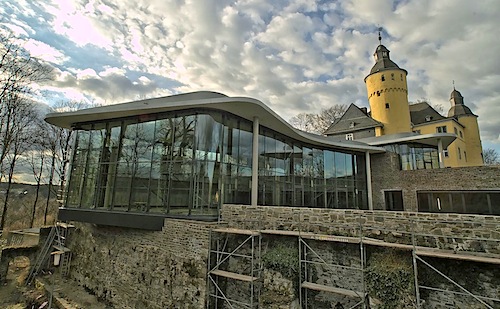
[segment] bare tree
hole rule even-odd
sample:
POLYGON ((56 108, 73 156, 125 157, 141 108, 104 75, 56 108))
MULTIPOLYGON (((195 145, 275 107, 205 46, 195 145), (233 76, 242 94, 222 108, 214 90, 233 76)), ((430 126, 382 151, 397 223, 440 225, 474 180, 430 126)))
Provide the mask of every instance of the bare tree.
POLYGON ((345 105, 336 104, 331 107, 326 109, 322 109, 318 114, 310 113, 302 113, 295 116, 291 118, 289 122, 292 126, 296 128, 307 132, 319 134, 323 134, 333 122, 339 118, 344 114, 348 107, 345 105))
POLYGON ((426 103, 430 106, 437 112, 443 116, 445 116, 445 109, 443 105, 439 103, 431 103, 430 99, 423 97, 421 98, 416 100, 415 102, 411 101, 409 103, 410 105, 420 103, 426 103))
POLYGON ((313 124, 314 122, 314 118, 315 114, 309 113, 301 113, 296 116, 292 117, 289 121, 291 125, 297 129, 308 132, 320 133, 318 132, 317 132, 313 124))
MULTIPOLYGON (((64 192, 68 173, 68 169, 70 158, 72 151, 72 139, 73 141, 75 131, 72 130, 51 125, 47 126, 46 145, 50 163, 47 167, 48 169, 48 191, 44 214, 44 224, 47 224, 47 219, 51 196, 56 195, 57 191, 64 192), (54 188, 54 181, 57 181, 57 185, 54 188)), ((81 101, 69 100, 71 101, 60 101, 52 106, 54 112, 68 112, 100 106, 98 105, 100 104, 81 101)))
POLYGON ((10 31, 0 27, 0 179, 7 179, 7 187, 0 225, 0 229, 4 228, 7 211, 9 194, 15 167, 22 152, 29 148, 29 141, 33 135, 27 133, 32 122, 38 115, 33 102, 28 99, 33 93, 33 84, 45 82, 51 78, 52 68, 33 57, 20 44, 21 40, 15 37, 10 31))
POLYGON ((29 151, 33 142, 32 133, 33 131, 32 124, 37 122, 39 116, 32 102, 24 98, 18 97, 10 99, 0 106, 2 119, 5 119, 0 127, 1 151, 3 158, 0 164, 0 170, 2 177, 7 179, 7 185, 2 213, 2 217, 0 223, 0 230, 4 228, 9 204, 9 196, 14 174, 15 168, 19 158, 24 152, 29 151))
POLYGON ((500 164, 500 156, 498 152, 495 149, 491 148, 487 148, 483 150, 483 160, 485 165, 495 165, 500 164))
POLYGON ((30 227, 33 227, 36 213, 37 204, 39 199, 39 195, 42 179, 44 174, 44 170, 47 159, 47 152, 48 148, 47 141, 47 130, 48 125, 41 118, 33 125, 34 131, 32 137, 33 141, 31 146, 31 150, 28 152, 26 160, 31 170, 33 178, 36 184, 35 198, 33 202, 31 215, 30 222, 30 227))
POLYGON ((31 56, 28 51, 21 46, 18 39, 14 37, 12 33, 7 30, 0 28, 0 103, 10 99, 13 94, 31 94, 32 84, 44 82, 50 79, 52 70, 50 66, 44 64, 37 59, 31 56))
POLYGON ((59 127, 48 125, 47 128, 45 145, 49 157, 50 163, 47 167, 48 171, 48 190, 44 214, 44 224, 46 224, 50 202, 52 194, 56 195, 58 193, 54 189, 54 179, 57 173, 60 182, 59 189, 62 189, 62 184, 64 183, 67 170, 67 162, 69 162, 69 147, 72 131, 59 127))

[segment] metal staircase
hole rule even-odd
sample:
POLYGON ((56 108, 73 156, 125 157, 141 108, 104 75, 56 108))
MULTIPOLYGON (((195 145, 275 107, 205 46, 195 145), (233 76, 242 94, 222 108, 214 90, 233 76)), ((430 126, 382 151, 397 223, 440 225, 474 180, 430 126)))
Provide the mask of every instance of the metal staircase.
POLYGON ((64 223, 59 223, 52 227, 46 240, 40 251, 34 264, 31 269, 26 281, 26 285, 31 285, 36 277, 45 266, 48 266, 50 256, 58 254, 61 255, 61 259, 60 266, 62 275, 65 276, 69 274, 70 266, 72 255, 70 250, 65 245, 70 229, 74 227, 74 226, 64 223))

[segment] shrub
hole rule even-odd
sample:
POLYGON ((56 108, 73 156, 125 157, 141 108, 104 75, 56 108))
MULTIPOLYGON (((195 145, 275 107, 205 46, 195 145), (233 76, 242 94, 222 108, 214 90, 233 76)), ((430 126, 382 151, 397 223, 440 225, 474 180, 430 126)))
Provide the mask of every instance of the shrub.
POLYGON ((409 256, 395 250, 378 252, 371 255, 367 269, 366 276, 366 283, 369 294, 382 302, 379 308, 389 309, 396 308, 404 308, 411 307, 414 302, 415 292, 414 278, 412 262, 409 256))
POLYGON ((298 249, 294 246, 287 246, 283 244, 279 244, 274 247, 268 250, 262 257, 264 267, 281 273, 285 277, 291 280, 297 279, 299 268, 299 264, 298 249))

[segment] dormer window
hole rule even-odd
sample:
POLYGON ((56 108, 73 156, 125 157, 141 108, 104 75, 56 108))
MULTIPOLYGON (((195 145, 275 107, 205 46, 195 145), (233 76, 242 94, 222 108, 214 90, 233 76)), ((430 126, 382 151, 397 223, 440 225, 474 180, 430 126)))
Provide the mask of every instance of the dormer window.
POLYGON ((350 122, 349 128, 354 128, 355 126, 355 122, 350 122))
POLYGON ((425 116, 425 121, 428 122, 430 122, 432 120, 432 116, 428 115, 425 116))
POLYGON ((440 127, 436 127, 436 132, 439 133, 447 133, 447 127, 445 126, 438 126, 440 127))

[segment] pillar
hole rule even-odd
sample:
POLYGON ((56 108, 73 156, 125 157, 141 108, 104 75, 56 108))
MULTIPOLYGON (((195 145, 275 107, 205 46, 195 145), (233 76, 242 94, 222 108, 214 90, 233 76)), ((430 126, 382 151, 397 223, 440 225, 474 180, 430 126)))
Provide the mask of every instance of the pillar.
POLYGON ((252 175, 251 198, 251 206, 257 206, 258 202, 258 164, 259 154, 258 146, 259 136, 259 121, 258 117, 254 117, 253 122, 253 130, 252 153, 252 175))
POLYGON ((368 206, 369 210, 373 210, 373 202, 372 189, 371 170, 370 153, 367 151, 365 154, 366 173, 367 181, 367 190, 368 206))

